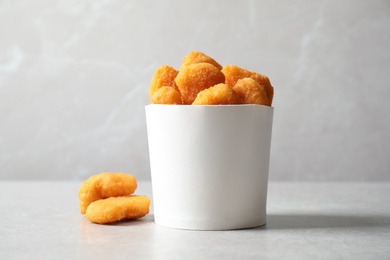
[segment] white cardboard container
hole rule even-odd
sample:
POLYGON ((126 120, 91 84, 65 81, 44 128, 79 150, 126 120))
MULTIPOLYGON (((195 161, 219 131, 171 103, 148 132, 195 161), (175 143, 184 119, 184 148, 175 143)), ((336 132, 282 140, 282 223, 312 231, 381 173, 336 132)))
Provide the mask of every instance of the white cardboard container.
POLYGON ((260 226, 266 224, 266 207, 270 150, 272 130, 273 112, 273 107, 254 105, 221 105, 205 106, 183 105, 148 105, 145 107, 147 126, 155 222, 160 225, 173 228, 199 230, 223 230, 248 228, 260 226))

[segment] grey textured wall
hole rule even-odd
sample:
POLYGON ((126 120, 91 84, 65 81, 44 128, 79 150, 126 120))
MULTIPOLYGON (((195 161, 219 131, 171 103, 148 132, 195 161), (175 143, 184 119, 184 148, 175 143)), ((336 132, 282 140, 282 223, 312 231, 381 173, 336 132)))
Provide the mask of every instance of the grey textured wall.
POLYGON ((0 179, 82 179, 103 171, 122 171, 132 173, 140 179, 150 179, 144 108, 148 104, 147 89, 154 71, 159 65, 168 64, 178 68, 184 55, 193 50, 203 51, 223 64, 233 64, 268 75, 275 88, 275 110, 270 175, 270 180, 315 181, 390 181, 390 101, 390 1, 170 1, 95 1, 1 0, 0 7, 0 179))

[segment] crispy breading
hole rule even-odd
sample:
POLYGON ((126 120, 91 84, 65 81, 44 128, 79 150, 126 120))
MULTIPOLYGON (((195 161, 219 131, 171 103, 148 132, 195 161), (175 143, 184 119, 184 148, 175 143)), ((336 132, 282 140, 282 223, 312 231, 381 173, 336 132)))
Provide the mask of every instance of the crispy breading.
POLYGON ((220 71, 222 68, 222 66, 216 61, 212 58, 202 52, 194 51, 186 55, 183 60, 181 65, 180 70, 187 66, 191 64, 200 63, 208 63, 213 65, 219 69, 220 71))
POLYGON ((239 79, 235 85, 232 88, 243 101, 243 103, 248 104, 254 104, 270 106, 272 104, 271 103, 268 98, 265 90, 263 86, 258 83, 257 81, 251 78, 242 78, 244 79, 239 79))
POLYGON ((133 175, 124 173, 112 173, 107 172, 99 174, 90 177, 90 178, 83 182, 78 192, 80 208, 80 212, 84 215, 89 204, 97 200, 113 197, 131 195, 135 191, 137 187, 137 183, 136 179, 133 175))
POLYGON ((174 80, 176 77, 178 73, 178 71, 172 67, 167 65, 161 65, 163 66, 158 67, 155 72, 151 81, 148 94, 150 99, 151 99, 154 93, 160 88, 164 86, 169 86, 177 90, 178 92, 178 89, 174 80))
POLYGON ((232 88, 230 88, 227 84, 221 83, 200 92, 198 94, 192 105, 217 105, 240 104, 243 102, 242 101, 232 88))
POLYGON ((143 217, 149 213, 150 200, 147 196, 131 195, 133 196, 128 196, 112 197, 95 201, 90 204, 87 209, 86 214, 87 219, 94 223, 103 224, 111 223, 116 222, 121 220, 132 219, 137 219, 143 217))
POLYGON ((217 84, 225 82, 225 77, 223 73, 216 67, 208 63, 197 63, 195 64, 191 64, 187 66, 180 70, 175 80, 176 84, 180 91, 183 104, 192 104, 196 97, 199 92, 217 84))
POLYGON ((152 95, 151 99, 151 103, 154 104, 182 104, 181 94, 176 90, 173 88, 164 86, 160 88, 152 95))
POLYGON ((268 77, 259 73, 253 72, 250 71, 239 67, 235 65, 227 65, 223 67, 222 71, 224 74, 226 79, 225 83, 232 87, 236 84, 239 79, 247 78, 251 78, 255 80, 261 85, 263 86, 266 92, 271 106, 273 100, 274 90, 272 86, 268 77))

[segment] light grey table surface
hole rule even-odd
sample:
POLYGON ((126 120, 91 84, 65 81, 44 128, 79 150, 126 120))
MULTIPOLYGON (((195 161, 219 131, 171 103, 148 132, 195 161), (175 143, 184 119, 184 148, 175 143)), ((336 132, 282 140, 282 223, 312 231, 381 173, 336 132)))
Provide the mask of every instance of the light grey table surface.
MULTIPOLYGON (((140 220, 121 222, 114 225, 99 225, 90 223, 85 217, 79 213, 77 193, 81 182, 37 182, 1 181, 0 186, 0 259, 261 259, 390 259, 390 183, 269 183, 267 225, 258 228, 228 231, 196 231, 180 230, 162 227, 153 223, 153 207, 150 215, 140 220)), ((149 182, 140 182, 136 193, 152 197, 151 186, 149 182)))

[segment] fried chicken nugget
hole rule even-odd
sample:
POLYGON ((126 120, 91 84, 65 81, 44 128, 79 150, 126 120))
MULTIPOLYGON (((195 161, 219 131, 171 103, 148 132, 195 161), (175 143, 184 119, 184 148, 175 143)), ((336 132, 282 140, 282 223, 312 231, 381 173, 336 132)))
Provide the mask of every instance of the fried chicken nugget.
POLYGON ((151 103, 154 104, 182 104, 181 94, 176 90, 173 88, 164 86, 160 88, 152 95, 151 99, 151 103))
POLYGON ((246 104, 254 104, 270 106, 271 104, 267 96, 267 94, 263 86, 261 85, 255 80, 251 78, 242 78, 244 79, 239 79, 235 85, 232 88, 243 101, 246 104))
POLYGON ((127 219, 137 219, 143 217, 149 213, 150 199, 145 196, 135 195, 130 196, 112 197, 95 201, 90 204, 87 209, 86 214, 87 219, 94 223, 103 224, 111 223, 127 219))
POLYGON ((225 83, 232 87, 236 84, 239 79, 246 78, 252 78, 258 82, 259 84, 263 86, 267 94, 267 96, 272 105, 273 96, 274 94, 274 90, 272 86, 268 77, 259 73, 253 72, 250 71, 239 67, 234 65, 227 65, 221 70, 224 74, 226 79, 225 83))
POLYGON ((178 71, 172 67, 167 65, 163 65, 159 67, 158 67, 155 72, 151 81, 148 94, 149 94, 149 98, 152 99, 153 94, 160 88, 164 86, 169 86, 179 91, 174 80, 176 77, 178 73, 178 71))
POLYGON ((213 65, 219 69, 220 71, 222 68, 222 66, 212 58, 201 52, 193 51, 186 55, 183 60, 181 65, 180 70, 187 66, 191 64, 202 63, 208 63, 213 65))
POLYGON ((240 104, 243 102, 242 101, 232 88, 230 88, 227 84, 221 83, 200 92, 198 94, 192 105, 215 105, 240 104))
POLYGON ((136 190, 137 186, 137 182, 135 177, 131 174, 119 173, 110 173, 106 172, 92 176, 84 182, 82 184, 79 190, 78 194, 79 198, 80 211, 83 215, 86 212, 88 205, 95 201, 106 198, 111 197, 124 196, 132 194, 136 190))
POLYGON ((225 82, 225 77, 223 73, 218 68, 211 64, 207 63, 198 63, 194 64, 191 64, 182 68, 175 79, 176 84, 180 91, 183 104, 192 104, 196 97, 199 92, 217 84, 225 82))

